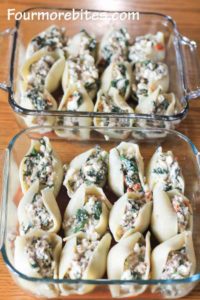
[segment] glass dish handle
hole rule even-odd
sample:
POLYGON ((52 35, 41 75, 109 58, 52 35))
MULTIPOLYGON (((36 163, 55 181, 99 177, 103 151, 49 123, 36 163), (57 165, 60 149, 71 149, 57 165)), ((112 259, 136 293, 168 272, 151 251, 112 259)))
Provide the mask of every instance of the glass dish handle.
POLYGON ((200 96, 200 60, 199 62, 197 43, 184 36, 180 35, 181 41, 181 48, 184 60, 184 65, 185 85, 188 98, 188 99, 192 99, 196 98, 200 96))
POLYGON ((7 91, 10 86, 9 79, 9 70, 11 58, 11 43, 12 37, 15 31, 15 29, 13 29, 9 28, 1 32, 0 33, 0 45, 1 43, 0 52, 0 88, 5 91, 7 91))
POLYGON ((7 148, 0 156, 0 164, 1 168, 0 169, 0 201, 1 199, 0 206, 0 251, 2 247, 4 242, 4 237, 6 221, 6 208, 7 202, 6 204, 7 187, 6 183, 7 183, 8 172, 9 158, 9 151, 7 148))

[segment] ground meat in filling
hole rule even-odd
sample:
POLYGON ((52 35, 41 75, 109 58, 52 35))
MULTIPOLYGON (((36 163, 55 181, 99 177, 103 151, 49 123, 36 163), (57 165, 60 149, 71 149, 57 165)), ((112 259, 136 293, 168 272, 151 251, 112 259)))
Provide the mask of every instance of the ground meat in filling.
POLYGON ((170 252, 168 256, 167 261, 163 270, 161 277, 161 279, 182 279, 190 276, 192 264, 191 263, 189 260, 185 247, 184 247, 179 250, 173 251, 170 252))
POLYGON ((37 270, 37 272, 44 278, 53 278, 54 273, 55 265, 53 254, 53 247, 51 243, 45 236, 41 237, 27 238, 27 243, 25 249, 26 252, 28 256, 28 260, 32 268, 38 269, 37 270))
POLYGON ((26 233, 32 228, 36 228, 44 230, 48 230, 53 227, 53 220, 50 214, 46 208, 43 203, 42 195, 40 194, 35 194, 33 198, 31 203, 26 205, 26 212, 29 219, 29 224, 28 226, 23 228, 24 232, 25 233, 26 233))
POLYGON ((108 38, 106 45, 102 48, 101 53, 103 57, 104 60, 108 63, 109 63, 114 60, 125 59, 126 61, 128 52, 128 46, 130 37, 126 29, 125 28, 121 28, 118 30, 116 30, 112 32, 108 38))
POLYGON ((113 68, 112 74, 112 78, 111 85, 112 87, 117 88, 117 89, 122 96, 125 96, 127 90, 128 84, 129 86, 129 81, 127 77, 127 70, 125 65, 121 63, 118 64, 116 63, 113 68))
POLYGON ((30 72, 28 78, 28 85, 34 87, 40 86, 44 86, 45 82, 45 80, 52 66, 55 63, 56 59, 49 55, 47 55, 43 57, 36 62, 32 64, 30 68, 30 72))
POLYGON ((127 201, 123 217, 120 223, 121 228, 124 233, 130 229, 134 228, 135 223, 138 216, 142 207, 146 204, 146 200, 142 198, 140 199, 135 199, 137 200, 129 199, 127 201))
POLYGON ((108 168, 108 157, 107 152, 103 150, 98 146, 96 146, 86 161, 82 166, 81 169, 74 173, 72 179, 70 179, 69 183, 71 187, 74 191, 84 182, 87 184, 95 184, 99 186, 103 185, 105 181, 105 178, 107 178, 108 168))
POLYGON ((153 170, 153 174, 152 174, 156 181, 165 183, 165 191, 168 191, 174 189, 182 190, 182 184, 180 180, 181 178, 181 170, 177 161, 170 152, 162 153, 162 149, 160 147, 157 149, 157 153, 159 153, 159 156, 156 162, 155 166, 153 170))
POLYGON ((133 253, 130 254, 125 261, 124 268, 124 270, 121 276, 121 279, 124 280, 141 279, 145 279, 145 277, 147 269, 147 264, 145 261, 145 254, 146 250, 145 241, 141 240, 135 244, 133 249, 133 253))
POLYGON ((68 59, 69 77, 69 84, 73 84, 77 82, 77 81, 81 81, 88 92, 92 90, 97 89, 98 85, 98 77, 99 79, 98 69, 96 68, 94 58, 90 54, 86 53, 77 57, 68 59))
POLYGON ((124 180, 125 190, 130 192, 132 191, 139 192, 143 192, 143 188, 140 180, 139 173, 138 164, 134 154, 129 154, 129 155, 125 153, 119 153, 121 162, 121 166, 124 176, 124 180))
POLYGON ((67 235, 81 231, 86 232, 89 237, 93 239, 97 236, 96 231, 95 233, 95 228, 99 221, 102 213, 102 199, 98 198, 101 196, 89 195, 88 195, 87 194, 85 203, 83 207, 77 210, 76 214, 67 220, 66 219, 63 223, 63 227, 64 229, 67 233, 67 235))
POLYGON ((68 270, 66 276, 65 274, 65 278, 75 279, 79 279, 82 278, 92 256, 94 251, 98 245, 99 244, 99 240, 97 240, 91 241, 85 238, 81 239, 79 238, 77 242, 76 252, 74 253, 74 257, 68 270))
POLYGON ((178 233, 180 233, 184 231, 189 229, 191 212, 189 200, 184 197, 185 196, 179 195, 174 195, 171 200, 172 202, 172 204, 177 215, 178 225, 178 233))
POLYGON ((67 39, 65 36, 65 28, 57 28, 56 26, 52 26, 51 29, 48 30, 43 32, 37 36, 33 39, 32 39, 31 43, 33 47, 34 52, 35 52, 44 47, 47 47, 49 51, 53 51, 57 49, 63 49, 66 45, 67 39))
POLYGON ((25 157, 23 175, 24 180, 29 187, 36 179, 39 179, 40 184, 46 186, 52 187, 54 184, 54 179, 55 173, 53 169, 54 163, 54 159, 52 155, 52 150, 47 148, 46 142, 44 138, 40 139, 40 148, 38 149, 33 148, 30 154, 29 154, 25 157))

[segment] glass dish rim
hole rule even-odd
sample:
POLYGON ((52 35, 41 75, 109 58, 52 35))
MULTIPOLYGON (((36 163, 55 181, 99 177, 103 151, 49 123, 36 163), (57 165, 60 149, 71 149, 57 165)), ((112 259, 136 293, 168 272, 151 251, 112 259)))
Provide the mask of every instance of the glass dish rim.
MULTIPOLYGON (((2 237, 3 241, 2 246, 0 250, 2 254, 3 259, 8 268, 18 277, 32 282, 48 283, 61 284, 84 284, 107 285, 122 285, 126 284, 153 285, 159 285, 180 284, 196 282, 200 280, 200 272, 196 273, 189 277, 182 279, 171 279, 163 280, 159 279, 137 280, 126 280, 102 279, 72 279, 60 279, 44 278, 40 278, 30 277, 18 271, 12 264, 9 259, 7 255, 5 243, 5 238, 6 226, 4 227, 2 237)), ((19 131, 10 141, 6 149, 8 154, 8 158, 6 167, 7 171, 4 180, 5 186, 3 186, 3 197, 2 202, 5 203, 4 212, 3 212, 5 220, 7 216, 7 201, 9 178, 9 172, 8 172, 10 165, 10 155, 15 143, 19 137, 27 133, 32 131, 34 132, 38 129, 42 129, 47 128, 55 130, 60 128, 65 129, 70 129, 75 128, 72 126, 34 126, 19 131)), ((134 127, 131 131, 160 132, 164 132, 178 137, 185 141, 190 147, 195 157, 198 158, 199 152, 197 148, 191 140, 185 135, 175 130, 163 128, 146 128, 134 127)), ((102 129, 101 127, 87 126, 81 126, 80 129, 102 129)), ((200 174, 200 163, 197 161, 198 168, 200 174)), ((120 130, 125 130, 128 128, 121 127, 120 130)), ((64 138, 58 137, 59 140, 64 140, 64 138)), ((115 129, 115 127, 112 128, 115 129)))
MULTIPOLYGON (((11 54, 10 64, 9 79, 10 85, 8 88, 8 100, 9 104, 15 113, 25 116, 59 116, 68 117, 72 116, 77 117, 90 117, 94 118, 99 116, 104 117, 111 117, 114 115, 115 117, 124 118, 140 119, 156 121, 167 121, 171 122, 183 119, 187 114, 189 109, 189 96, 186 92, 186 81, 183 70, 184 70, 183 55, 181 48, 181 41, 180 34, 177 27, 176 23, 171 16, 156 12, 140 12, 139 10, 140 15, 152 15, 161 17, 165 19, 171 23, 172 27, 177 39, 178 43, 177 42, 179 60, 181 68, 180 74, 182 87, 185 95, 181 98, 185 101, 182 111, 176 114, 170 115, 162 115, 130 113, 108 113, 86 112, 74 112, 53 110, 49 111, 45 111, 31 110, 23 107, 18 104, 15 100, 13 87, 14 75, 14 64, 16 51, 18 32, 21 22, 20 20, 16 20, 15 25, 15 29, 13 35, 12 47, 11 54)), ((31 7, 27 9, 22 11, 22 14, 29 11, 34 10, 42 9, 43 10, 64 10, 62 11, 72 10, 72 8, 64 8, 39 6, 37 7, 31 7)), ((100 12, 113 13, 117 11, 98 10, 92 9, 87 9, 87 11, 92 12, 100 12)), ((82 9, 77 8, 76 11, 80 11, 82 9)), ((117 12, 122 12, 122 9, 117 12)), ((129 11, 123 11, 127 13, 129 11)))

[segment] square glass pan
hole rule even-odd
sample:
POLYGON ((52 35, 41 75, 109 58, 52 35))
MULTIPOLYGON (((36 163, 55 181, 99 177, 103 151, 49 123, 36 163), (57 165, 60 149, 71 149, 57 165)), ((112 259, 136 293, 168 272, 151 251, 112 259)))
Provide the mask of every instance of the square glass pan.
MULTIPOLYGON (((6 31, 5 34, 12 32, 12 53, 10 63, 10 74, 9 83, 7 87, 1 84, 2 87, 7 88, 9 95, 9 102, 13 110, 18 116, 18 120, 23 127, 27 126, 24 119, 31 115, 38 117, 38 125, 41 125, 41 116, 84 117, 86 118, 91 117, 104 116, 109 118, 115 116, 121 118, 132 118, 136 120, 141 119, 146 120, 149 126, 173 128, 178 123, 186 116, 189 107, 188 102, 189 99, 198 97, 200 94, 200 90, 198 86, 200 75, 199 63, 196 48, 196 43, 186 38, 181 36, 174 21, 171 17, 157 13, 149 13, 141 12, 139 20, 112 21, 112 15, 116 12, 105 12, 109 18, 105 20, 86 20, 66 21, 62 20, 48 21, 40 21, 36 19, 33 21, 24 20, 16 21, 16 26, 14 30, 6 31), (32 37, 53 24, 66 27, 66 34, 70 37, 79 32, 83 28, 97 37, 98 42, 103 34, 112 26, 115 28, 126 27, 132 38, 141 35, 148 33, 154 34, 158 31, 164 32, 166 43, 166 57, 165 61, 169 67, 170 85, 169 90, 175 94, 180 104, 180 108, 177 114, 166 116, 145 114, 103 113, 74 112, 60 111, 39 111, 26 109, 20 105, 19 85, 19 74, 20 68, 24 61, 26 48, 32 37)), ((23 13, 40 12, 48 12, 55 11, 55 8, 31 8, 23 13)), ((57 9, 57 11, 66 12, 72 9, 57 9)), ((99 13, 102 11, 90 11, 99 13)))
MULTIPOLYGON (((23 288, 35 295, 42 297, 43 296, 53 297, 56 295, 47 293, 48 286, 53 284, 58 286, 59 283, 74 286, 79 286, 87 284, 95 284, 96 286, 93 292, 82 296, 78 295, 72 296, 78 299, 82 298, 89 299, 106 299, 111 298, 109 290, 109 285, 126 284, 132 286, 143 285, 148 286, 144 294, 138 296, 138 299, 147 299, 150 297, 155 299, 160 298, 160 294, 152 292, 152 287, 158 286, 170 288, 178 292, 176 297, 181 297, 189 293, 195 286, 200 279, 200 241, 199 237, 200 223, 200 155, 194 144, 185 136, 175 131, 164 129, 151 129, 133 128, 129 137, 125 140, 134 142, 139 144, 141 153, 144 158, 145 168, 148 161, 158 146, 162 146, 165 151, 172 150, 178 158, 186 184, 186 189, 185 193, 192 203, 194 214, 194 223, 193 238, 197 262, 197 269, 195 274, 189 278, 176 280, 133 280, 129 281, 119 280, 109 280, 105 278, 96 280, 67 280, 39 279, 28 277, 16 270, 13 264, 13 244, 18 230, 17 211, 18 204, 22 195, 21 193, 18 172, 20 162, 26 153, 30 145, 31 139, 37 139, 41 137, 41 127, 34 127, 20 132, 10 142, 5 152, 3 177, 1 214, 0 225, 1 230, 0 243, 3 258, 11 273, 16 282, 23 288), (162 131, 164 138, 155 138, 152 136, 157 136, 162 131), (144 139, 140 138, 145 135, 144 139)), ((53 132, 48 134, 53 147, 57 152, 61 158, 63 163, 69 163, 72 158, 98 144, 103 148, 107 150, 111 149, 122 141, 119 139, 105 139, 105 135, 92 130, 90 139, 82 141, 76 138, 72 139, 62 138, 57 137, 53 132)), ((57 200, 62 214, 68 201, 65 188, 62 188, 57 200)), ((116 199, 106 187, 105 192, 110 201, 114 202, 116 199)), ((74 129, 69 127, 64 128, 70 137, 74 129)), ((79 130, 84 131, 89 129, 84 127, 79 130)), ((127 129, 121 129, 122 131, 127 129)))

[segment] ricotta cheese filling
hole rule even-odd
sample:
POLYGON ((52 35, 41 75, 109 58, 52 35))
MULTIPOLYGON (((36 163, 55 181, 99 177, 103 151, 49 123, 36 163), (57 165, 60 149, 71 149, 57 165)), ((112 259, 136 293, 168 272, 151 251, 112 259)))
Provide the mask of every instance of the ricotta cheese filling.
POLYGON ((34 196, 31 203, 27 204, 25 208, 26 213, 29 220, 29 224, 26 226, 22 225, 24 233, 25 235, 30 229, 35 228, 45 230, 45 231, 50 229, 53 227, 54 223, 53 224, 53 219, 45 206, 43 202, 42 195, 38 193, 34 195, 34 196))
POLYGON ((121 63, 115 63, 112 72, 112 76, 111 87, 113 87, 117 89, 122 96, 125 96, 127 89, 127 88, 129 84, 129 80, 127 77, 127 70, 125 65, 121 63))
POLYGON ((85 54, 72 58, 72 57, 67 60, 68 64, 69 72, 69 84, 73 84, 79 81, 81 81, 88 92, 92 90, 96 90, 98 86, 98 81, 99 77, 98 70, 95 65, 94 57, 87 53, 83 53, 85 54))
POLYGON ((140 62, 136 64, 135 73, 136 83, 136 87, 133 83, 133 90, 135 90, 138 96, 142 95, 143 96, 148 96, 149 90, 149 85, 152 83, 160 80, 167 76, 168 76, 168 69, 167 65, 161 62, 154 62, 150 60, 145 60, 147 61, 140 62))
MULTIPOLYGON (((96 39, 89 35, 87 31, 84 29, 82 29, 80 33, 81 35, 79 49, 79 54, 82 55, 86 53, 92 54, 93 51, 95 51, 97 46, 96 39)), ((72 41, 73 40, 69 40, 68 44, 69 46, 72 41)))
POLYGON ((147 264, 145 260, 145 255, 146 249, 145 240, 144 242, 141 238, 134 246, 133 248, 133 252, 129 255, 125 261, 124 266, 124 270, 121 276, 121 280, 128 280, 141 279, 145 279, 145 277, 147 269, 147 264))
MULTIPOLYGON (((110 113, 112 112, 117 113, 129 113, 128 109, 123 109, 114 102, 113 97, 109 95, 104 93, 105 94, 102 94, 99 102, 97 112, 110 113)), ((111 126, 122 127, 126 127, 130 126, 130 119, 126 118, 116 118, 118 117, 112 118, 108 118, 104 117, 106 118, 98 118, 99 122, 98 125, 101 126, 108 126, 113 127, 111 126)))
POLYGON ((142 186, 140 178, 139 173, 138 163, 134 153, 130 151, 131 152, 120 150, 119 153, 120 158, 121 162, 121 168, 123 172, 124 176, 124 186, 126 191, 131 192, 142 192, 144 191, 142 186))
POLYGON ((129 55, 128 57, 131 62, 135 63, 141 61, 143 61, 149 59, 154 59, 155 61, 162 60, 160 59, 165 57, 164 56, 165 46, 162 40, 162 34, 163 33, 159 32, 155 35, 149 34, 142 36, 140 36, 136 37, 134 45, 132 45, 129 49, 129 55))
POLYGON ((81 238, 78 238, 76 247, 73 259, 69 268, 66 273, 65 278, 75 279, 79 279, 83 278, 85 270, 86 270, 95 250, 98 245, 100 241, 98 240, 89 240, 85 238, 79 239, 81 238))
POLYGON ((28 83, 29 87, 38 87, 42 88, 45 84, 45 80, 53 64, 55 63, 56 59, 49 55, 45 55, 36 62, 31 65, 29 70, 28 83))
POLYGON ((106 61, 108 65, 111 61, 115 60, 117 60, 115 61, 124 59, 127 60, 128 50, 128 48, 130 37, 126 29, 127 28, 120 28, 120 29, 112 31, 108 38, 106 43, 102 49, 101 50, 101 54, 105 62, 106 61))
POLYGON ((170 252, 168 256, 167 261, 163 270, 161 277, 161 279, 182 279, 190 276, 192 264, 191 263, 189 260, 186 250, 186 247, 182 247, 180 250, 172 251, 170 252))
POLYGON ((40 274, 42 278, 53 278, 54 274, 55 267, 55 263, 53 253, 53 247, 50 241, 44 236, 42 237, 27 238, 27 243, 25 249, 26 255, 27 253, 29 263, 31 266, 33 268, 40 274))
POLYGON ((75 215, 71 217, 63 222, 63 227, 67 234, 68 235, 81 231, 87 233, 87 237, 91 238, 92 239, 98 238, 98 235, 95 230, 96 227, 99 222, 102 212, 102 199, 94 195, 87 195, 83 207, 78 209, 75 215))
POLYGON ((161 147, 159 147, 156 151, 159 155, 155 164, 152 174, 153 177, 156 182, 163 182, 165 186, 164 187, 165 191, 168 191, 174 189, 182 190, 181 177, 181 170, 179 165, 177 161, 172 155, 170 152, 163 153, 161 147))
POLYGON ((48 96, 48 95, 44 93, 43 88, 44 87, 39 86, 37 87, 32 87, 28 88, 24 94, 24 98, 29 100, 33 106, 36 110, 50 110, 53 106, 53 104, 51 100, 48 96))
POLYGON ((39 149, 33 148, 30 154, 28 154, 25 158, 24 164, 23 175, 24 180, 29 187, 37 178, 39 180, 40 184, 46 186, 50 187, 54 186, 54 179, 56 175, 54 169, 54 165, 55 161, 52 154, 52 149, 48 149, 45 138, 41 138, 40 141, 40 145, 39 149))
POLYGON ((41 49, 42 48, 47 47, 48 51, 53 51, 57 49, 62 49, 66 47, 67 39, 65 35, 65 28, 59 28, 55 26, 52 26, 51 28, 43 32, 34 38, 33 38, 31 42, 34 52, 35 52, 41 49))
POLYGON ((120 228, 122 232, 122 234, 126 232, 130 229, 134 228, 137 218, 141 210, 144 206, 146 204, 146 200, 143 198, 139 199, 128 199, 127 203, 126 204, 124 214, 122 219, 120 223, 120 228))
POLYGON ((174 195, 171 200, 172 202, 173 207, 177 215, 178 227, 178 233, 180 233, 184 231, 189 229, 190 221, 190 217, 192 213, 191 210, 189 200, 184 197, 185 196, 179 195, 174 195))
POLYGON ((78 170, 73 174, 72 178, 70 178, 69 183, 70 187, 75 192, 82 183, 90 184, 94 184, 98 186, 102 186, 105 182, 105 178, 107 178, 108 168, 108 153, 100 148, 102 147, 96 146, 91 153, 84 164, 81 166, 80 170, 78 170))

